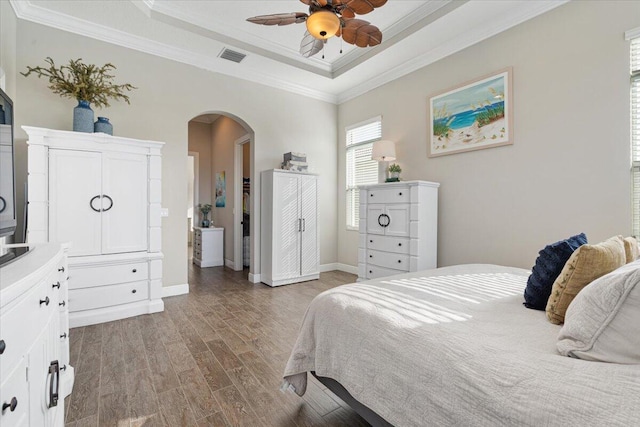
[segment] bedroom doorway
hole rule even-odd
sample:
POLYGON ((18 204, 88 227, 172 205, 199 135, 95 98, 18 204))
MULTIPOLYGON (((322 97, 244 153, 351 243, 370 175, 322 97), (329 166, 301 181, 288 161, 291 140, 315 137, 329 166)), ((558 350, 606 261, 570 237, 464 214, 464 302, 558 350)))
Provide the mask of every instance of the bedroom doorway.
POLYGON ((187 175, 188 179, 187 188, 187 221, 188 245, 187 249, 188 253, 187 259, 191 258, 192 254, 193 236, 193 227, 197 225, 198 217, 199 191, 199 153, 190 151, 189 150, 187 160, 187 175))
POLYGON ((246 134, 236 140, 234 144, 234 195, 235 199, 234 204, 235 208, 234 213, 234 270, 239 271, 246 269, 250 267, 251 252, 251 235, 250 231, 251 227, 251 167, 250 163, 251 155, 251 138, 249 134, 246 134))

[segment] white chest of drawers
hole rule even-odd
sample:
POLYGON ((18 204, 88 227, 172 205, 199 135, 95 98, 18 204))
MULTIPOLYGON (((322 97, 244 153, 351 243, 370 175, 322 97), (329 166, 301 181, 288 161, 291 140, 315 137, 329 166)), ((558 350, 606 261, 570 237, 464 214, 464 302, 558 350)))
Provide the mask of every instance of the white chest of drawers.
POLYGON ((359 249, 358 258, 359 280, 373 279, 401 273, 436 268, 437 264, 437 215, 438 183, 422 181, 408 181, 404 182, 360 186, 359 249))
POLYGON ((224 265, 223 247, 224 233, 224 228, 220 227, 212 227, 208 228, 194 227, 193 252, 193 263, 201 267, 207 267, 220 266, 224 265))

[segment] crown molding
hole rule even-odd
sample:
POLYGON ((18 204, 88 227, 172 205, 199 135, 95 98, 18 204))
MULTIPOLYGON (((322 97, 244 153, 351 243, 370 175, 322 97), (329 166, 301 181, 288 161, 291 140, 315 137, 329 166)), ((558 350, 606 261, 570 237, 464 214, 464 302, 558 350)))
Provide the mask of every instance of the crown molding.
POLYGON ((194 66, 211 71, 279 89, 335 104, 338 97, 329 93, 312 89, 302 85, 293 84, 282 79, 275 78, 259 72, 242 68, 237 64, 226 61, 219 58, 200 54, 111 28, 75 17, 40 7, 27 0, 9 0, 18 18, 24 20, 113 44, 194 66))
POLYGON ((527 2, 527 8, 519 8, 512 13, 494 22, 492 26, 488 27, 484 23, 472 28, 456 37, 424 54, 403 63, 378 76, 352 88, 344 91, 338 95, 337 103, 341 104, 357 97, 365 93, 417 70, 464 49, 499 33, 515 26, 566 3, 571 0, 548 0, 536 2, 527 2))

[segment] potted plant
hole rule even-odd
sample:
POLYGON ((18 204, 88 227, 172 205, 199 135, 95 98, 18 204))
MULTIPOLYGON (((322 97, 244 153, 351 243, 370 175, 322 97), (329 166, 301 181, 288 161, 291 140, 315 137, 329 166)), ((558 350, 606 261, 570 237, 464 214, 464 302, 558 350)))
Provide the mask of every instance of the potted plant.
POLYGON ((212 204, 199 204, 198 207, 202 215, 202 220, 201 225, 203 228, 207 228, 210 226, 210 222, 208 218, 208 215, 212 208, 212 204))
MULTIPOLYGON (((56 66, 52 58, 48 57, 45 60, 49 67, 35 67, 27 66, 27 72, 20 73, 26 77, 34 73, 38 78, 44 77, 49 80, 49 89, 63 97, 71 98, 78 101, 78 106, 74 108, 73 130, 83 132, 94 132, 93 111, 90 106, 90 103, 100 108, 110 106, 109 100, 123 100, 130 105, 129 97, 124 93, 137 88, 129 84, 113 84, 114 75, 110 73, 117 68, 113 64, 107 63, 101 67, 91 64, 84 64, 81 58, 69 61, 68 65, 56 66)), ((108 129, 104 126, 106 120, 102 120, 100 130, 108 129)))
POLYGON ((390 165, 388 169, 390 177, 388 180, 390 182, 399 181, 399 176, 402 171, 401 167, 397 164, 396 165, 395 163, 390 165))

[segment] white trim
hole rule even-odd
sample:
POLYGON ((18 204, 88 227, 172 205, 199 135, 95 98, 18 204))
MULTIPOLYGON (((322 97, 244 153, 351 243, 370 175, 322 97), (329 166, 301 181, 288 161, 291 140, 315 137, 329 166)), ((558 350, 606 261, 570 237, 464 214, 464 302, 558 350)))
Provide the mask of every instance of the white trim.
POLYGON ((319 267, 319 272, 323 273, 324 272, 333 271, 338 269, 337 267, 337 263, 330 263, 326 264, 321 264, 319 267))
POLYGON ((243 167, 244 156, 243 152, 244 144, 248 144, 251 151, 251 134, 248 133, 235 140, 234 145, 234 209, 233 213, 234 249, 234 257, 236 268, 233 269, 240 272, 243 268, 243 227, 241 223, 243 219, 243 167))
POLYGON ((640 37, 640 27, 638 27, 627 31, 624 33, 625 39, 626 40, 630 40, 635 38, 640 37))
POLYGON ((147 300, 132 303, 75 312, 69 312, 69 327, 73 328, 102 323, 112 321, 144 314, 148 314, 164 311, 164 302, 160 299, 151 301, 147 300))
POLYGON ((252 283, 260 283, 261 281, 261 279, 260 274, 249 273, 248 277, 248 281, 252 283))
POLYGON ((184 283, 186 284, 182 284, 167 286, 162 286, 162 293, 161 298, 162 298, 186 294, 190 293, 189 292, 189 283, 184 283))
POLYGON ((235 264, 233 260, 227 259, 225 257, 224 262, 225 267, 227 267, 235 271, 238 271, 236 270, 235 269, 235 264))
MULTIPOLYGON (((377 122, 382 122, 383 117, 382 115, 378 115, 369 119, 353 124, 346 126, 345 127, 345 132, 347 132, 351 130, 377 122)), ((370 141, 364 141, 366 142, 364 143, 368 142, 370 141)))
POLYGON ((336 269, 340 271, 356 275, 358 275, 358 268, 359 267, 341 263, 336 263, 337 268, 336 269))

